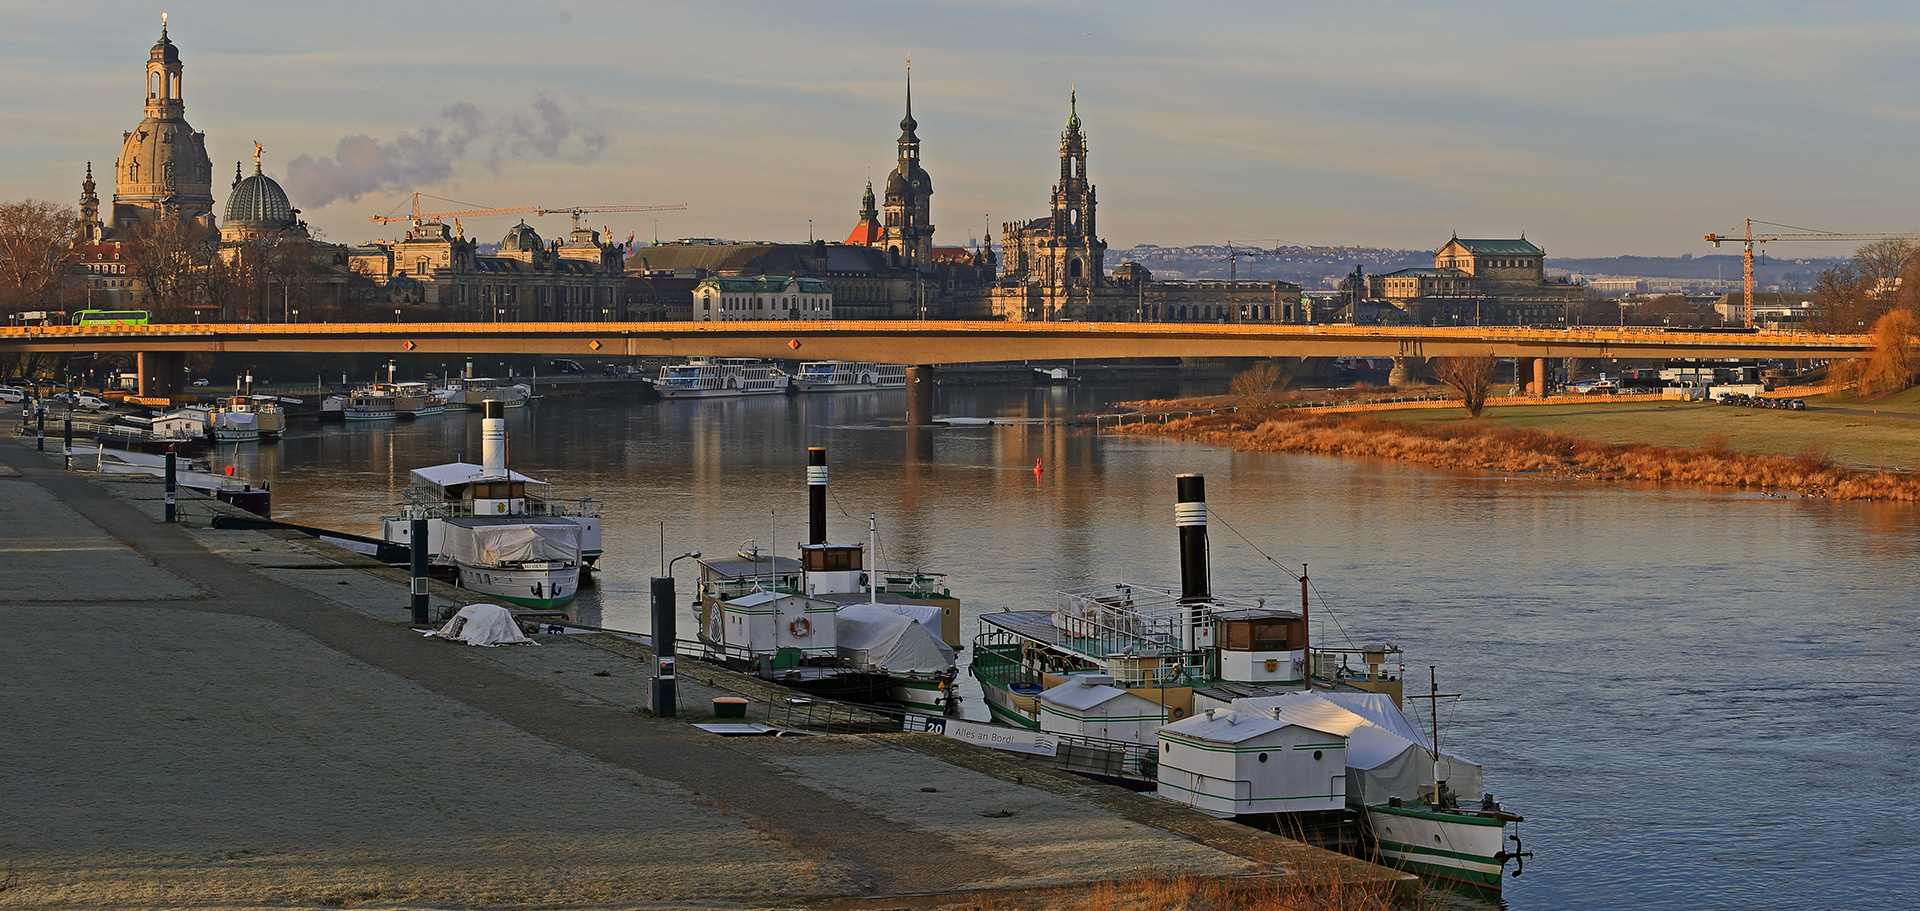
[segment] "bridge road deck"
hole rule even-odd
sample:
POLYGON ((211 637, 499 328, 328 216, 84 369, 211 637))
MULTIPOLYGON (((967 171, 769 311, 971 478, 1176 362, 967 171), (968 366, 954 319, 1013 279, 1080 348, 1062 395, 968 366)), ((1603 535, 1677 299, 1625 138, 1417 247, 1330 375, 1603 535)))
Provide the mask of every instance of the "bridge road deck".
POLYGON ((721 356, 862 361, 923 365, 1031 360, 1166 357, 1468 356, 1531 357, 1830 359, 1862 357, 1872 344, 1870 336, 1775 332, 1664 331, 1648 327, 1546 329, 1522 327, 1381 327, 1338 325, 833 320, 813 321, 602 323, 348 323, 160 324, 145 326, 0 327, 0 352, 348 352, 404 355, 531 354, 556 357, 721 356))
MULTIPOLYGON (((157 482, 92 480, 13 442, 0 445, 0 626, 0 703, 9 706, 8 735, 0 739, 0 859, 10 883, 0 906, 58 908, 399 906, 681 908, 973 906, 980 897, 1153 873, 1236 874, 1311 860, 1321 852, 1154 800, 922 735, 722 740, 682 722, 642 717, 646 683, 641 663, 577 637, 549 636, 537 647, 478 649, 422 637, 406 628, 406 588, 323 545, 250 532, 161 524, 157 482)), ((1378 868, 1334 858, 1356 877, 1387 875, 1378 868)))

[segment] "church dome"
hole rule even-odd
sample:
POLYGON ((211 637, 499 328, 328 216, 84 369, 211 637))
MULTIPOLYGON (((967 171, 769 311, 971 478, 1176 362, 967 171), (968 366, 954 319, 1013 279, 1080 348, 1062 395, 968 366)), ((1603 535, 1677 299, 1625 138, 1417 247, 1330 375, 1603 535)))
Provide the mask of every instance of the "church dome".
POLYGON ((237 227, 244 223, 253 223, 263 227, 285 228, 293 225, 295 212, 283 190, 273 179, 261 173, 257 173, 235 184, 226 205, 224 221, 227 225, 237 227))
POLYGON ((902 171, 896 167, 889 175, 887 186, 888 197, 896 197, 904 195, 910 191, 914 194, 928 194, 932 192, 930 175, 915 162, 908 176, 903 176, 902 171))
POLYGON ((176 47, 167 36, 164 26, 161 36, 151 50, 150 61, 168 64, 179 64, 180 56, 176 47))
POLYGON ((540 250, 543 246, 542 240, 534 229, 523 221, 509 230, 501 242, 499 249, 501 253, 518 252, 531 252, 540 250))

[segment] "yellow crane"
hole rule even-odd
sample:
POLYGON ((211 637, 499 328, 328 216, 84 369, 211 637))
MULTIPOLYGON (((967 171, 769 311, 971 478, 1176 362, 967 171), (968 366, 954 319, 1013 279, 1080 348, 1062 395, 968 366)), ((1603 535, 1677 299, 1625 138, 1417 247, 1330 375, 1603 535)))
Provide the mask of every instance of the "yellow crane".
MULTIPOLYGON (((1707 234, 1703 239, 1718 248, 1722 242, 1738 242, 1743 244, 1743 292, 1741 325, 1749 328, 1753 327, 1753 304, 1755 291, 1754 268, 1754 244, 1772 241, 1865 241, 1887 239, 1920 241, 1920 234, 1900 233, 1846 234, 1808 231, 1804 229, 1795 229, 1806 233, 1754 234, 1755 220, 1747 218, 1744 225, 1744 235, 1707 234)), ((1761 222, 1764 226, 1782 228, 1794 227, 1761 222)))
POLYGON ((404 216, 372 216, 371 222, 383 224, 399 221, 410 221, 416 224, 426 221, 454 218, 533 214, 540 215, 567 213, 572 217, 573 227, 578 230, 582 215, 595 213, 667 211, 684 210, 688 208, 686 204, 646 206, 588 206, 554 207, 528 206, 455 210, 424 212, 420 210, 420 193, 414 193, 412 200, 411 214, 404 216))

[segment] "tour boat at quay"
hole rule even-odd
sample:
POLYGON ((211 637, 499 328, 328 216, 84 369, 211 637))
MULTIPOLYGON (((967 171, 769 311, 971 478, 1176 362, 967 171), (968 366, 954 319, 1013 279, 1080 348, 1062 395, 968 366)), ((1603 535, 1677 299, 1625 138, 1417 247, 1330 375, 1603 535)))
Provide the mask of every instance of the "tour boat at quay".
POLYGON ((813 361, 800 363, 798 372, 792 376, 791 382, 796 391, 803 393, 904 389, 906 382, 904 365, 864 362, 813 361))
POLYGON ((662 398, 695 398, 777 394, 783 394, 787 391, 789 377, 775 363, 753 358, 719 358, 695 357, 682 364, 662 366, 651 385, 662 398))

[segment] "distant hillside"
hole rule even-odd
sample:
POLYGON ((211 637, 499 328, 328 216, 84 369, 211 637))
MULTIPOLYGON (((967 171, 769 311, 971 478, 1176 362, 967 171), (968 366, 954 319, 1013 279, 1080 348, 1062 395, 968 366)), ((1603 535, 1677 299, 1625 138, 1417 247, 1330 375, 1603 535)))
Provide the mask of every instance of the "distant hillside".
MULTIPOLYGON (((1433 266, 1432 250, 1357 249, 1346 253, 1275 256, 1236 250, 1235 261, 1230 265, 1226 246, 1166 247, 1144 244, 1129 248, 1110 248, 1105 261, 1110 269, 1128 261, 1137 262, 1151 270, 1156 278, 1171 280, 1225 280, 1232 275, 1244 280, 1279 280, 1297 283, 1309 291, 1333 288, 1359 264, 1368 275, 1433 266)), ((1671 279, 1741 281, 1741 256, 1724 253, 1704 256, 1656 257, 1628 256, 1600 258, 1548 258, 1545 265, 1550 274, 1671 279)), ((1810 288, 1821 272, 1845 261, 1844 257, 1783 260, 1762 255, 1756 259, 1756 281, 1763 286, 1810 288)))
MULTIPOLYGON (((1697 257, 1686 255, 1675 257, 1547 258, 1546 267, 1551 271, 1587 275, 1625 276, 1655 278, 1740 280, 1742 275, 1741 256, 1723 253, 1697 257)), ((1756 281, 1762 284, 1798 283, 1809 288, 1821 272, 1844 262, 1846 258, 1826 258, 1783 260, 1756 254, 1756 281)))

